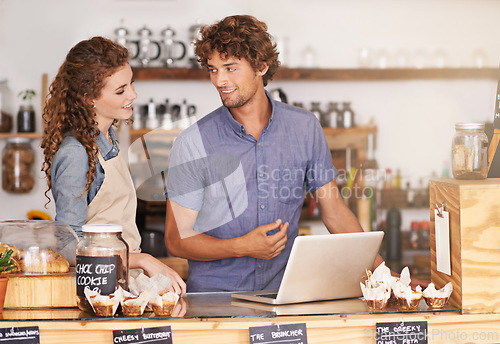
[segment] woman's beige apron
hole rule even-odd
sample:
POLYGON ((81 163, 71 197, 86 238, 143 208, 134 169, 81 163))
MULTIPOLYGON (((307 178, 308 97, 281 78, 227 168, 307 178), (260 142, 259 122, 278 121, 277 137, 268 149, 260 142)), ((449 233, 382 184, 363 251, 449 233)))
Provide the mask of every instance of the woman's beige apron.
POLYGON ((104 181, 96 195, 89 205, 87 211, 86 223, 91 224, 117 224, 122 225, 123 229, 122 237, 127 243, 129 247, 129 252, 140 252, 140 248, 141 238, 135 221, 136 217, 137 198, 134 185, 127 166, 119 153, 116 157, 105 161, 100 153, 98 153, 99 162, 103 168, 105 175, 104 181))

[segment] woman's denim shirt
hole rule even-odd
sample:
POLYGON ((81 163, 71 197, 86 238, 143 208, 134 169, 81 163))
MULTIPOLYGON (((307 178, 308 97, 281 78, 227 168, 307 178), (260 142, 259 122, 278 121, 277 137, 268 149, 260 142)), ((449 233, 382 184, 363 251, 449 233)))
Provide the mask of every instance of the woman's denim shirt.
MULTIPOLYGON (((85 224, 87 215, 87 208, 99 190, 104 180, 105 176, 103 168, 96 157, 96 172, 88 193, 85 192, 85 187, 87 183, 87 172, 89 171, 88 160, 88 156, 84 146, 74 137, 69 133, 64 139, 53 158, 51 165, 52 194, 56 205, 56 215, 55 220, 60 221, 67 224, 73 228, 80 239, 83 236, 81 227, 85 224)), ((99 151, 105 161, 117 156, 119 151, 118 143, 116 134, 112 127, 108 130, 112 142, 111 144, 101 132, 95 140, 99 151)))

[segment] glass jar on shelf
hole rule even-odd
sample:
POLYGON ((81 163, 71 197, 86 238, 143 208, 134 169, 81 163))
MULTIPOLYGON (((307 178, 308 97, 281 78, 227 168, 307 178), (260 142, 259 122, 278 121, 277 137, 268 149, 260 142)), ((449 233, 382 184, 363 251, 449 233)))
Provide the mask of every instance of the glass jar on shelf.
POLYGON ((453 138, 452 153, 453 164, 452 165, 454 178, 459 179, 484 179, 487 177, 488 161, 488 139, 484 131, 485 127, 485 123, 457 123, 455 126, 456 131, 453 138))
POLYGON ((17 133, 31 133, 36 131, 35 117, 35 113, 34 109, 32 105, 21 105, 18 112, 17 117, 17 133))
POLYGON ((342 116, 341 119, 343 122, 340 126, 340 127, 345 128, 350 128, 355 126, 355 122, 354 117, 355 116, 354 112, 351 107, 351 103, 349 102, 343 102, 342 116))
POLYGON ((323 112, 320 107, 320 103, 318 102, 312 102, 311 105, 310 112, 313 113, 320 123, 323 123, 323 112))
POLYGON ((33 176, 34 154, 29 138, 16 137, 7 139, 5 147, 2 156, 2 187, 4 191, 12 193, 25 193, 30 192, 33 188, 35 181, 33 176))

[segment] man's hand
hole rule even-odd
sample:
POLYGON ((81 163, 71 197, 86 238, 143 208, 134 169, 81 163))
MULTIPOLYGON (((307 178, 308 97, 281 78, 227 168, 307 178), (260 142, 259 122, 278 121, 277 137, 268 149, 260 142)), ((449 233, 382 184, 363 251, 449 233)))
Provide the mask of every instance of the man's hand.
POLYGON ((411 278, 411 282, 410 285, 412 289, 412 290, 416 290, 416 287, 419 286, 422 288, 422 291, 427 288, 428 284, 429 286, 430 281, 417 279, 411 278))
POLYGON ((196 218, 196 213, 173 202, 167 200, 167 211, 165 231, 165 241, 169 253, 175 256, 198 261, 208 261, 236 257, 250 256, 255 258, 268 260, 280 254, 284 248, 287 241, 287 235, 288 223, 282 224, 281 220, 260 226, 244 235, 239 237, 226 239, 218 238, 202 233, 195 232, 192 228, 196 218), (177 222, 181 219, 188 219, 188 221, 181 221, 185 232, 194 233, 189 235, 181 235, 177 222), (271 231, 279 228, 278 232, 271 235, 266 235, 271 231))
POLYGON ((242 244, 246 251, 242 256, 250 256, 259 259, 269 260, 279 255, 284 248, 287 241, 287 231, 289 223, 282 224, 282 220, 278 220, 273 223, 262 225, 253 230, 240 238, 242 244), (267 235, 267 233, 277 228, 279 227, 279 231, 272 235, 267 235))

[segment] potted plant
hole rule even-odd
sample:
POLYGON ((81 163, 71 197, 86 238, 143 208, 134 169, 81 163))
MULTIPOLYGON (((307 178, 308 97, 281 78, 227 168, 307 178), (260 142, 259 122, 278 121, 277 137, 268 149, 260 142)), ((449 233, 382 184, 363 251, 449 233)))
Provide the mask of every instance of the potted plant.
POLYGON ((36 91, 28 89, 22 91, 17 95, 25 102, 28 104, 23 104, 21 105, 17 115, 17 130, 19 133, 24 132, 35 132, 35 114, 34 109, 31 102, 34 96, 36 96, 36 91))
POLYGON ((18 266, 17 262, 10 256, 13 254, 13 250, 9 249, 0 254, 0 314, 3 310, 7 288, 9 273, 13 270, 17 268, 18 266))

